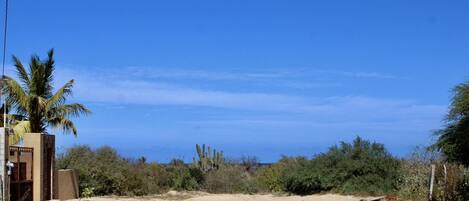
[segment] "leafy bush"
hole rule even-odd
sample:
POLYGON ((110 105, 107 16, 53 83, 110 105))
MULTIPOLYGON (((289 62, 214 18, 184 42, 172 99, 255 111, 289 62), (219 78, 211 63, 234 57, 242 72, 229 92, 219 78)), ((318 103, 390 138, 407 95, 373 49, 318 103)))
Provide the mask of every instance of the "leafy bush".
MULTIPOLYGON (((238 160, 227 161, 217 169, 204 172, 197 165, 187 165, 181 160, 173 160, 167 165, 160 165, 156 163, 148 163, 145 158, 136 159, 126 159, 122 157, 112 148, 104 147, 94 150, 87 146, 79 146, 71 148, 57 158, 57 167, 62 168, 72 168, 79 171, 81 195, 85 197, 90 196, 115 194, 116 195, 144 195, 164 192, 170 189, 179 190, 203 190, 213 193, 245 193, 268 192, 284 192, 302 195, 329 191, 350 194, 379 194, 394 193, 400 188, 399 195, 405 198, 418 199, 409 196, 425 197, 428 174, 429 160, 407 160, 399 161, 389 154, 382 144, 372 143, 358 137, 351 143, 341 143, 340 145, 331 147, 327 152, 317 155, 311 159, 303 157, 283 157, 279 162, 266 166, 260 165, 255 157, 245 157, 238 160)), ((468 185, 458 185, 451 186, 455 193, 451 195, 462 197, 468 185)), ((450 194, 446 193, 447 198, 450 194)))
POLYGON ((320 166, 325 164, 326 168, 322 173, 328 176, 328 182, 332 181, 336 181, 335 185, 331 186, 340 192, 345 193, 353 193, 358 192, 375 194, 382 193, 389 193, 398 190, 398 180, 400 177, 400 162, 392 156, 385 148, 382 144, 371 143, 358 137, 350 144, 342 142, 340 147, 333 147, 326 153, 318 156, 313 162, 320 166))
POLYGON ((444 200, 461 201, 465 201, 469 200, 469 178, 467 177, 469 172, 466 171, 462 165, 450 164, 443 164, 439 163, 441 164, 436 164, 435 187, 435 200, 444 200), (446 180, 444 174, 444 169, 446 166, 446 180))
POLYGON ((257 183, 253 177, 249 173, 245 171, 244 167, 236 165, 223 165, 218 170, 212 171, 208 173, 205 179, 205 190, 211 193, 254 193, 258 191, 257 183))
POLYGON ((103 147, 93 151, 89 146, 77 146, 67 150, 67 152, 62 154, 57 157, 57 167, 63 169, 69 168, 77 170, 79 174, 80 195, 84 197, 115 194, 116 195, 143 195, 153 193, 159 193, 169 189, 169 176, 164 167, 154 163, 149 164, 143 161, 136 161, 122 158, 115 150, 109 147, 103 147))
POLYGON ((403 198, 410 200, 417 201, 424 201, 428 200, 428 181, 430 170, 430 166, 433 160, 434 162, 438 158, 437 154, 426 149, 416 148, 407 159, 403 160, 401 164, 402 174, 401 179, 399 185, 399 190, 398 194, 403 198))
POLYGON ((96 190, 92 187, 85 187, 84 189, 83 187, 81 194, 80 193, 81 197, 86 197, 84 198, 95 196, 94 190, 96 190))
POLYGON ((172 189, 179 190, 197 190, 199 189, 199 185, 203 180, 203 173, 199 169, 194 167, 190 167, 184 164, 184 161, 175 159, 177 160, 171 160, 169 167, 168 165, 167 170, 170 174, 170 185, 172 189))
POLYGON ((110 177, 107 172, 101 171, 101 167, 103 167, 102 161, 97 160, 96 152, 93 152, 89 146, 78 146, 68 150, 66 153, 58 157, 57 164, 58 168, 63 168, 65 169, 70 168, 78 170, 79 176, 81 194, 88 196, 106 194, 114 193, 106 187, 109 185, 115 188, 117 181, 110 181, 106 178, 110 177))
POLYGON ((438 138, 434 146, 440 150, 445 156, 447 161, 452 162, 459 163, 469 167, 469 97, 469 80, 456 86, 453 90, 453 96, 449 111, 445 119, 445 125, 443 129, 437 131, 436 134, 438 138))
POLYGON ((298 194, 308 194, 330 190, 346 194, 357 193, 376 194, 394 192, 398 189, 398 181, 400 174, 400 162, 388 153, 382 144, 371 143, 358 137, 351 143, 347 143, 343 142, 338 146, 331 147, 328 152, 318 155, 311 160, 299 159, 289 159, 282 162, 290 165, 285 165, 282 175, 283 190, 287 192, 298 194))
POLYGON ((258 170, 257 179, 259 186, 259 188, 263 190, 261 191, 274 192, 282 192, 283 188, 281 178, 281 170, 282 172, 281 166, 277 164, 273 164, 268 166, 262 167, 258 170))
POLYGON ((327 184, 321 184, 321 180, 320 176, 322 175, 319 168, 314 166, 315 164, 311 161, 307 160, 304 158, 297 159, 284 159, 283 163, 284 163, 282 172, 281 177, 282 187, 284 191, 296 194, 303 195, 315 193, 323 191, 329 190, 331 189, 326 187, 327 184))
POLYGON ((424 201, 428 200, 428 194, 429 178, 431 170, 431 164, 436 166, 433 194, 433 200, 437 201, 441 200, 462 201, 469 200, 469 184, 468 186, 469 173, 463 166, 455 164, 445 163, 441 154, 433 149, 426 149, 418 148, 408 157, 402 161, 402 171, 403 169, 398 195, 404 199, 416 201, 424 201), (446 178, 445 180, 444 167, 446 167, 446 178))

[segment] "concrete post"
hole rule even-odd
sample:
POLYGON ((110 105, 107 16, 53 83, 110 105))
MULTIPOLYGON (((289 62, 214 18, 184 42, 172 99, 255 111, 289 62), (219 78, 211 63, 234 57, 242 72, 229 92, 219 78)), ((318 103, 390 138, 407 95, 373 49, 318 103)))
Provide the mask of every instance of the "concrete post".
POLYGON ((8 129, 1 126, 0 131, 0 193, 1 201, 9 201, 9 187, 8 189, 9 180, 8 178, 6 164, 8 160, 9 153, 8 134, 8 129))
POLYGON ((25 133, 23 138, 24 146, 27 147, 32 147, 33 149, 33 178, 32 176, 33 182, 33 191, 32 198, 33 196, 33 201, 44 201, 43 196, 43 184, 42 180, 43 176, 43 160, 41 160, 43 157, 42 152, 43 143, 42 138, 42 134, 40 133, 25 133))
POLYGON ((47 135, 39 133, 26 133, 23 138, 24 146, 33 148, 33 201, 42 201, 49 200, 53 199, 54 192, 54 188, 55 150, 55 136, 51 135, 47 135))

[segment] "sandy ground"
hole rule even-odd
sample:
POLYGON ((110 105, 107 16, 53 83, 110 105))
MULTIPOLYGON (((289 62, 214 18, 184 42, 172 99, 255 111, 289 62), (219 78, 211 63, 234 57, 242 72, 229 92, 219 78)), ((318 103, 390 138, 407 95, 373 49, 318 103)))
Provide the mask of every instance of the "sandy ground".
POLYGON ((74 201, 170 201, 174 200, 195 201, 359 201, 363 198, 359 198, 350 196, 345 196, 330 194, 321 195, 301 196, 292 196, 270 195, 253 195, 231 194, 209 194, 201 192, 170 192, 160 195, 147 196, 141 197, 102 197, 84 198, 77 200, 71 200, 74 201))

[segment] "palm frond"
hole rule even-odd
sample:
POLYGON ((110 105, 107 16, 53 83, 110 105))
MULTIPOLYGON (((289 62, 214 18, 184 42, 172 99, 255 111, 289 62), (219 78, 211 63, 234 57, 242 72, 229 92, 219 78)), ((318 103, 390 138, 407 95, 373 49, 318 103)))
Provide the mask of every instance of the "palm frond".
POLYGON ((81 115, 86 115, 92 113, 84 105, 76 103, 72 104, 65 104, 67 99, 72 93, 74 80, 71 80, 66 83, 53 94, 53 74, 55 69, 54 50, 52 49, 48 52, 46 60, 42 60, 36 55, 32 56, 29 63, 29 70, 26 70, 21 62, 17 57, 13 57, 14 62, 21 85, 12 78, 5 77, 2 82, 2 89, 7 95, 7 105, 20 116, 11 117, 12 122, 11 125, 17 126, 15 133, 18 133, 14 139, 16 142, 21 139, 21 133, 27 132, 46 132, 48 127, 60 128, 66 133, 70 133, 77 134, 77 130, 74 124, 69 118, 72 117, 77 117, 81 115))
POLYGON ((27 108, 29 108, 29 97, 28 95, 19 84, 13 79, 6 77, 8 78, 4 79, 5 83, 5 91, 7 95, 7 103, 11 104, 11 105, 17 109, 20 114, 23 114, 27 112, 27 108))
POLYGON ((49 84, 45 85, 46 87, 45 91, 52 93, 52 85, 48 83, 52 83, 53 81, 53 72, 55 68, 55 61, 53 57, 54 55, 54 49, 50 49, 48 52, 48 57, 43 63, 44 72, 43 77, 45 83, 47 83, 49 84))
POLYGON ((71 133, 76 136, 77 134, 77 130, 74 124, 70 119, 61 117, 56 117, 58 118, 49 119, 49 125, 53 127, 61 130, 65 133, 71 133))
POLYGON ((65 117, 78 117, 81 115, 85 115, 92 114, 90 113, 92 112, 83 105, 78 103, 74 103, 72 104, 67 104, 56 107, 51 110, 50 111, 51 116, 60 117, 60 116, 65 117))
POLYGON ((28 121, 20 121, 18 122, 12 126, 13 130, 13 135, 10 135, 9 138, 9 142, 12 144, 17 144, 21 142, 25 133, 30 133, 31 131, 30 122, 28 121))
POLYGON ((41 89, 40 89, 42 84, 41 74, 41 63, 39 57, 35 55, 36 56, 32 56, 30 62, 29 67, 30 65, 30 83, 28 87, 29 92, 32 96, 33 95, 41 94, 41 89))
POLYGON ((74 82, 74 80, 70 80, 55 93, 52 97, 47 100, 46 109, 47 110, 48 110, 54 106, 61 104, 65 101, 66 97, 70 95, 72 92, 71 90, 73 86, 74 82))
POLYGON ((25 87, 30 85, 30 79, 26 70, 20 60, 15 56, 13 56, 13 60, 14 64, 15 67, 19 78, 25 87))

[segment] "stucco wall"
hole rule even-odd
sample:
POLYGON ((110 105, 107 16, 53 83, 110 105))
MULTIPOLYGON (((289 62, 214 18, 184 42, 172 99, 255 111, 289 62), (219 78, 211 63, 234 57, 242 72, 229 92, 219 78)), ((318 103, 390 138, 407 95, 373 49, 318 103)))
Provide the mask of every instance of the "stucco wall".
POLYGON ((62 170, 58 170, 57 178, 58 194, 58 199, 62 200, 77 199, 79 196, 79 188, 78 177, 77 172, 71 169, 66 169, 62 170))

